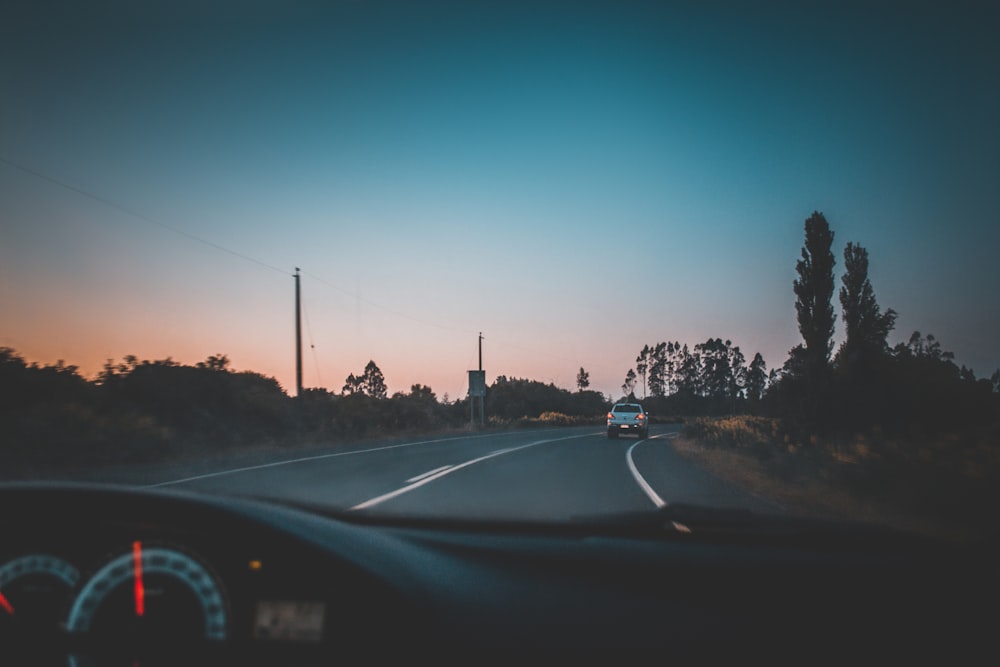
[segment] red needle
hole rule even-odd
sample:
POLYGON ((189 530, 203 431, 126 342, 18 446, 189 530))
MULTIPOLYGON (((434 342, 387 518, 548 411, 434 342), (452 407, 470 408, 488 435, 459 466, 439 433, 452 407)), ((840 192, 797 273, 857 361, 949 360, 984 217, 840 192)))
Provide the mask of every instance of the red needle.
POLYGON ((144 616, 144 586, 142 576, 142 548, 140 540, 133 543, 134 594, 135 612, 138 617, 144 616))
POLYGON ((14 608, 5 596, 0 591, 0 605, 9 615, 14 615, 14 608))

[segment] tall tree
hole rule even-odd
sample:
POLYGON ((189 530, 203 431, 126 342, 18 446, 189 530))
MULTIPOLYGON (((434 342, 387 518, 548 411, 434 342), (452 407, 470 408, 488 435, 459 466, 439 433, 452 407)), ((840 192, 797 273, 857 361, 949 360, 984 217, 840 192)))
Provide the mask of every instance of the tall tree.
POLYGON ((822 213, 814 212, 805 222, 805 244, 801 251, 802 257, 795 265, 798 276, 793 285, 796 300, 795 304, 799 330, 805 343, 806 371, 811 381, 818 381, 828 368, 835 318, 833 307, 831 302, 834 289, 833 269, 835 260, 831 249, 834 235, 822 213))
POLYGON ((723 342, 721 338, 709 338, 708 340, 695 346, 695 351, 701 362, 699 369, 700 378, 699 385, 703 395, 722 402, 729 396, 731 369, 729 352, 731 347, 731 341, 723 342))
MULTIPOLYGON (((667 395, 669 378, 668 359, 668 344, 664 342, 656 343, 653 348, 647 373, 649 389, 651 394, 656 397, 667 395)), ((672 353, 672 343, 670 343, 670 352, 672 353)))
POLYGON ((889 349, 886 338, 894 326, 896 314, 891 308, 882 313, 877 303, 868 274, 868 252, 864 247, 849 242, 844 251, 845 270, 839 295, 842 308, 842 317, 847 335, 837 355, 837 363, 849 371, 865 370, 872 361, 888 353, 889 349))
POLYGON ((736 411, 736 403, 738 399, 745 396, 744 391, 746 387, 748 370, 745 363, 745 357, 738 346, 731 346, 730 341, 726 340, 726 346, 728 351, 730 371, 729 382, 729 396, 731 403, 731 411, 734 415, 736 411))
POLYGON ((756 402, 761 400, 768 383, 768 376, 765 362, 761 354, 757 352, 750 364, 746 378, 746 384, 747 398, 752 402, 756 402))
POLYGON ((636 359, 636 369, 642 380, 643 398, 646 398, 647 374, 650 364, 653 350, 648 345, 644 345, 642 350, 636 359))
POLYGON ((627 398, 634 396, 634 390, 636 379, 636 373, 631 367, 627 372, 625 380, 622 386, 623 392, 627 398))
POLYGON ((589 373, 581 366, 577 375, 576 382, 578 390, 582 392, 590 386, 589 373))

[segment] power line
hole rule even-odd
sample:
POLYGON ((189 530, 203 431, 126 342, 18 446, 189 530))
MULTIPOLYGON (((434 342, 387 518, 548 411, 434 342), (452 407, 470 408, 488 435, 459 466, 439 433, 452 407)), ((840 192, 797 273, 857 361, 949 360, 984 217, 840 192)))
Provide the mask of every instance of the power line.
MULTIPOLYGON (((29 175, 107 206, 147 223, 169 231, 183 237, 287 276, 295 277, 290 272, 263 261, 150 217, 110 199, 28 167, 0 155, 0 162, 29 175)), ((428 327, 468 334, 479 334, 480 332, 428 321, 402 312, 354 294, 310 272, 300 271, 305 275, 330 288, 349 296, 353 296, 364 303, 393 315, 428 327)), ((498 341, 503 345, 530 352, 539 353, 564 361, 569 359, 539 350, 534 350, 502 341, 498 341)), ((310 331, 310 343, 319 376, 318 360, 310 331)))
POLYGON ((0 156, 0 162, 13 168, 57 186, 73 192, 112 208, 150 224, 157 226, 189 239, 286 275, 293 275, 287 271, 250 256, 231 249, 183 230, 146 216, 139 212, 128 208, 114 201, 29 168, 0 156))
POLYGON ((314 360, 314 364, 316 369, 317 379, 318 386, 323 386, 317 354, 311 329, 311 325, 305 305, 303 304, 302 310, 306 323, 306 328, 309 338, 310 346, 314 360))
POLYGON ((331 283, 316 275, 306 271, 302 271, 303 275, 308 276, 321 283, 345 295, 354 297, 365 303, 395 316, 402 318, 427 326, 445 330, 472 334, 477 333, 476 331, 430 322, 407 314, 393 309, 360 296, 331 283))

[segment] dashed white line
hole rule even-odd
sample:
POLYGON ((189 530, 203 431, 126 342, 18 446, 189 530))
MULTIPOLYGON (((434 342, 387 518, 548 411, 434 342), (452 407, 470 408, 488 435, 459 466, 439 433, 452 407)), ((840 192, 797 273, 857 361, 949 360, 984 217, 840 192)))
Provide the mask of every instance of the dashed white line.
POLYGON ((571 436, 542 440, 511 448, 497 450, 488 454, 462 463, 446 467, 421 476, 419 480, 415 481, 388 493, 369 499, 350 508, 352 510, 366 509, 390 500, 445 476, 459 470, 483 461, 509 453, 547 443, 590 436, 591 434, 579 434, 571 436))
POLYGON ((495 433, 478 436, 463 436, 402 443, 365 449, 331 453, 278 461, 269 463, 219 471, 173 480, 150 484, 149 487, 157 487, 178 484, 247 471, 263 469, 285 465, 316 460, 361 454, 417 445, 430 444, 455 440, 488 438, 511 434, 507 433, 495 433))
POLYGON ((433 475, 444 470, 446 470, 452 467, 451 465, 446 465, 424 473, 411 478, 406 480, 407 483, 417 482, 426 477, 432 476, 433 475))

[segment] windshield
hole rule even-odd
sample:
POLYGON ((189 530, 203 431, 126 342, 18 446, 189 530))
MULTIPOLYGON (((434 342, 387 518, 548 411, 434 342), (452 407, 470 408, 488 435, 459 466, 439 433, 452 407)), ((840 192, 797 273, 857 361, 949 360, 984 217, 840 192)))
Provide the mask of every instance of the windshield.
POLYGON ((990 4, 605 2, 371 2, 284 3, 32 2, 5 9, 0 33, 0 478, 77 480, 280 498, 362 516, 565 522, 640 515, 674 507, 751 511, 751 515, 846 520, 965 540, 994 534, 1000 484, 1000 325, 996 185, 1000 178, 1000 47, 990 4), (608 413, 640 410, 649 414, 621 424, 608 413))

